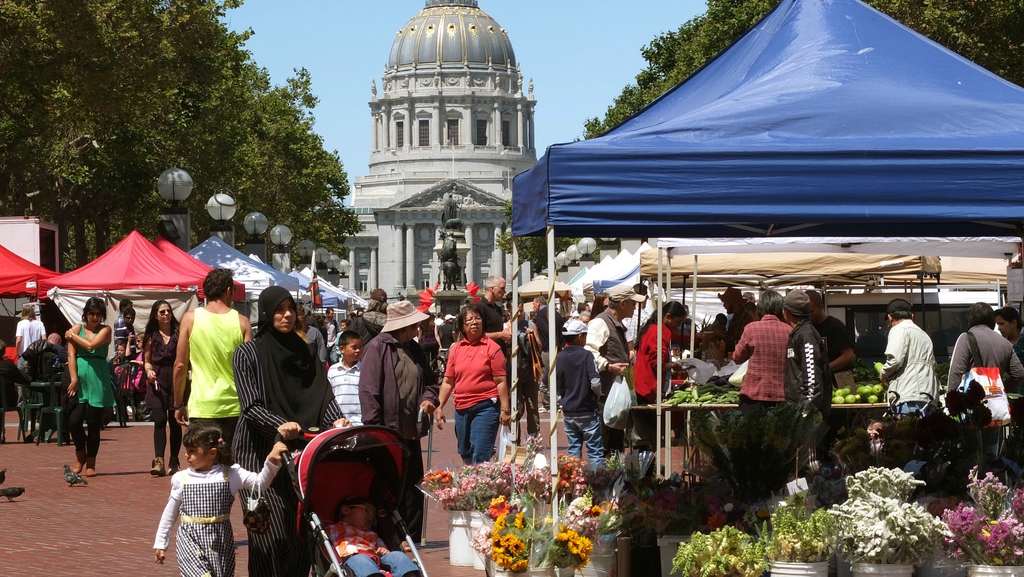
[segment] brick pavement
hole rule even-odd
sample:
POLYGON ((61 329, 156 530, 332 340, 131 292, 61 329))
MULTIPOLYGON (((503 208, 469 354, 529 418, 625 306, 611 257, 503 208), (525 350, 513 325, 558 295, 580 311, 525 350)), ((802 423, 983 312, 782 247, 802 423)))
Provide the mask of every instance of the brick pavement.
MULTIPOLYGON (((152 429, 149 423, 132 423, 128 428, 109 427, 104 430, 97 460, 97 476, 89 480, 88 486, 68 487, 63 480, 63 465, 74 461, 73 447, 50 444, 26 444, 16 441, 17 414, 7 413, 7 443, 0 446, 0 469, 8 469, 4 487, 23 486, 27 492, 12 502, 0 498, 0 577, 33 577, 41 575, 73 575, 83 577, 119 575, 172 577, 178 575, 172 544, 166 566, 155 565, 152 545, 157 525, 169 492, 170 477, 153 477, 148 473, 152 457, 152 429)), ((428 510, 427 545, 421 549, 429 577, 483 577, 483 572, 469 568, 451 566, 448 561, 447 514, 432 503, 428 510)), ((449 427, 434 434, 432 467, 454 467, 461 462, 457 454, 453 429, 449 427)), ((246 575, 247 549, 246 533, 241 523, 240 505, 236 502, 233 517, 237 546, 237 575, 246 575)))

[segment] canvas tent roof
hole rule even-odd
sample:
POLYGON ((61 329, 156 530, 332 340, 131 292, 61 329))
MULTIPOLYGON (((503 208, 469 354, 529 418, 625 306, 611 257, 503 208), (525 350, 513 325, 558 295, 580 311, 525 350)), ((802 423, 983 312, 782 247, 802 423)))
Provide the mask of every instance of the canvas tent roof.
POLYGON ((561 235, 726 237, 730 236, 955 236, 1016 234, 1013 227, 1024 220, 1024 203, 1019 201, 1024 180, 1024 91, 856 0, 785 0, 735 44, 642 111, 599 138, 551 146, 534 168, 514 178, 513 234, 539 235, 550 225, 561 235))
POLYGON ((212 236, 187 252, 191 257, 206 265, 213 267, 227 268, 233 270, 235 279, 245 285, 247 300, 257 299, 261 291, 270 286, 280 286, 292 292, 299 290, 299 283, 297 279, 266 264, 253 259, 224 242, 216 236, 212 236))
POLYGON ((38 290, 38 280, 58 275, 57 272, 41 267, 15 254, 3 246, 0 246, 0 297, 12 297, 45 294, 45 291, 38 290))
MULTIPOLYGON (((319 277, 319 288, 324 307, 344 308, 350 305, 354 305, 366 308, 367 303, 366 300, 354 294, 346 289, 332 285, 324 277, 319 277)), ((296 279, 303 291, 307 290, 313 274, 310 268, 306 267, 301 271, 294 270, 288 274, 296 279)))

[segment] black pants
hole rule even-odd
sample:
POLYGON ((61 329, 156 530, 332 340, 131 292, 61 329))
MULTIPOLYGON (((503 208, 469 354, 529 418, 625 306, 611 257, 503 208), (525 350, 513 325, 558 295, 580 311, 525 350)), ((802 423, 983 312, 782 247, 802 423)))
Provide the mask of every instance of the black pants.
POLYGON ((162 458, 167 444, 167 430, 170 429, 170 451, 169 458, 175 460, 177 459, 180 449, 182 438, 182 431, 181 427, 174 418, 173 411, 155 407, 151 412, 154 425, 154 456, 162 458))
POLYGON ((407 482, 402 500, 398 505, 397 509, 407 525, 410 535, 415 543, 420 543, 422 532, 424 501, 424 494, 416 487, 422 480, 424 473, 422 450, 419 439, 406 439, 405 441, 412 455, 408 463, 407 482))
POLYGON ((71 412, 69 416, 69 427, 71 436, 75 445, 76 451, 86 451, 87 457, 93 458, 97 455, 100 442, 100 433, 105 409, 91 406, 84 403, 78 403, 71 412), (89 428, 87 433, 85 427, 89 428))
MULTIPOLYGON (((518 415, 517 424, 525 412, 527 423, 527 434, 532 436, 540 434, 540 420, 538 398, 538 385, 534 380, 532 374, 525 372, 533 370, 529 368, 519 370, 519 380, 517 388, 518 415)), ((540 404, 544 404, 542 398, 540 404)))

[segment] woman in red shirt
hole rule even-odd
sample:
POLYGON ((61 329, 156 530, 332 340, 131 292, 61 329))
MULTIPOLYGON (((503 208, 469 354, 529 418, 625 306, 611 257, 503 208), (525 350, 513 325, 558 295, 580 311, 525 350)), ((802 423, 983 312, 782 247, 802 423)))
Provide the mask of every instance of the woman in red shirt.
MULTIPOLYGON (((656 368, 659 356, 656 325, 657 317, 652 315, 642 330, 637 350, 634 374, 634 384, 638 403, 651 404, 656 402, 657 390, 656 368)), ((673 370, 681 370, 681 364, 671 363, 670 350, 673 336, 687 317, 686 307, 678 302, 670 301, 663 306, 662 344, 660 354, 663 364, 664 375, 673 370)))
POLYGON ((499 345, 484 334, 482 315, 476 304, 469 304, 461 310, 456 320, 457 342, 450 347, 444 378, 440 387, 439 398, 438 429, 446 421, 443 410, 450 396, 455 400, 455 428, 459 453, 465 464, 470 465, 488 461, 492 458, 499 425, 509 426, 511 419, 510 397, 506 376, 504 355, 499 345))

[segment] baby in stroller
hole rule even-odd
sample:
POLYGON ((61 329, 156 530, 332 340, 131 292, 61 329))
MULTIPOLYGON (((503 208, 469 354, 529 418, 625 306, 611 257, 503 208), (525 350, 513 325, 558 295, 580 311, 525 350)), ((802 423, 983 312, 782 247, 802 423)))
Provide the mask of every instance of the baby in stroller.
POLYGON ((342 501, 335 516, 338 521, 325 527, 342 562, 358 577, 367 577, 383 575, 383 570, 387 570, 392 577, 419 577, 420 573, 418 567, 406 554, 399 551, 390 551, 385 543, 373 529, 377 515, 375 506, 369 498, 354 495, 342 501))

